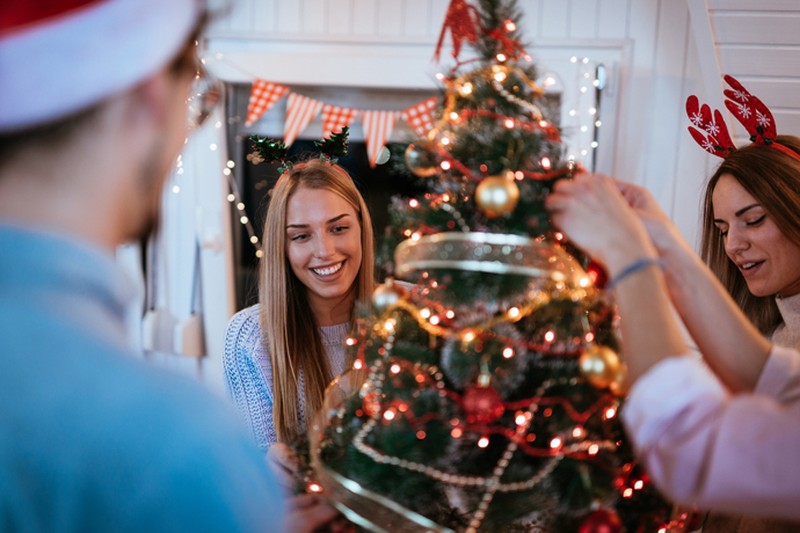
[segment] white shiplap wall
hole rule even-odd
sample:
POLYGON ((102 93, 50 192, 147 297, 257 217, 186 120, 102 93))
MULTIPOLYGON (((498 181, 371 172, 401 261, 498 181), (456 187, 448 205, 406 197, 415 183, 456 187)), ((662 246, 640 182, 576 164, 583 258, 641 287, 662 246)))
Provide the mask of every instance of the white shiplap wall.
POLYGON ((707 0, 708 27, 714 47, 714 55, 718 65, 718 73, 731 74, 768 105, 772 111, 780 132, 790 132, 800 135, 800 3, 796 0, 767 0, 756 2, 745 0, 707 0))
MULTIPOLYGON (((700 85, 696 56, 686 3, 674 0, 520 0, 519 5, 524 14, 522 32, 539 66, 561 72, 566 93, 573 80, 564 65, 572 54, 612 65, 612 82, 607 92, 611 106, 605 106, 603 121, 599 170, 651 187, 664 207, 676 218, 687 237, 694 239, 698 207, 698 193, 706 170, 702 151, 686 142, 683 99, 700 85)), ((228 17, 218 22, 209 33, 207 60, 210 68, 224 80, 247 81, 260 77, 287 84, 361 88, 422 89, 435 87, 433 75, 440 68, 430 62, 448 0, 239 0, 228 17)), ((204 300, 210 354, 202 365, 205 378, 215 387, 220 387, 223 316, 232 312, 227 282, 214 285, 215 297, 204 300)), ((204 249, 205 278, 229 275, 227 246, 204 249)), ((220 187, 211 187, 209 198, 186 198, 185 216, 197 217, 193 204, 206 203, 206 211, 216 212, 222 200, 216 196, 220 187)), ((215 229, 219 219, 198 222, 206 235, 225 236, 225 231, 215 229)), ((175 258, 172 277, 179 278, 192 258, 175 258)), ((208 144, 195 142, 186 157, 202 158, 208 144)), ((203 179, 221 179, 214 165, 203 179)), ((187 299, 176 293, 176 301, 187 299)))
MULTIPOLYGON (((517 3, 523 12, 522 31, 537 62, 547 68, 559 70, 558 61, 567 61, 571 53, 603 62, 615 61, 609 96, 614 116, 605 116, 599 169, 651 187, 691 240, 695 238, 694 224, 697 216, 697 185, 705 173, 704 156, 686 143, 683 103, 688 94, 699 90, 700 71, 685 0, 521 0, 517 3)), ((449 0, 246 0, 238 2, 230 16, 212 29, 209 47, 212 54, 211 66, 222 78, 244 82, 259 77, 291 85, 306 85, 401 88, 434 88, 433 76, 437 69, 430 60, 449 0)))

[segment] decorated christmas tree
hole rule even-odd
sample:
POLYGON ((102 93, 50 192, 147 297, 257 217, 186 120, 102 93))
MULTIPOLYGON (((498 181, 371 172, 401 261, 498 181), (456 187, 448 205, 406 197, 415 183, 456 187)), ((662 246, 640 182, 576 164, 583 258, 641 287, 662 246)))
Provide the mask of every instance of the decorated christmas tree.
POLYGON ((371 308, 361 310, 356 332, 347 341, 356 364, 329 389, 321 418, 310 430, 315 477, 355 524, 380 531, 500 531, 593 532, 679 530, 681 520, 671 520, 672 507, 659 496, 635 461, 617 415, 623 401, 624 366, 619 359, 613 303, 603 288, 602 271, 568 244, 549 221, 543 202, 555 180, 568 179, 578 168, 566 158, 559 130, 543 113, 543 92, 536 84, 536 67, 520 41, 516 0, 451 1, 441 35, 451 34, 456 65, 442 79, 444 90, 436 124, 425 139, 409 144, 404 157, 410 171, 427 182, 429 191, 420 198, 395 199, 391 211, 397 245, 394 255, 393 276, 374 292, 371 308), (458 62, 464 44, 478 56, 458 62))

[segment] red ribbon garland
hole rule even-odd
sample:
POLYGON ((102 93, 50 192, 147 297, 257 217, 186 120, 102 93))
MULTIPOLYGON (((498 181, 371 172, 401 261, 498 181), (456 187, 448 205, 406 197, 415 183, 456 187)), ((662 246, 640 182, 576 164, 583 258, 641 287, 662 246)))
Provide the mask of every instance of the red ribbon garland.
POLYGON ((515 59, 526 52, 518 40, 512 39, 506 36, 506 32, 500 29, 495 29, 487 34, 503 44, 503 52, 507 55, 509 59, 515 59))
POLYGON ((530 131, 541 130, 547 134, 548 140, 556 142, 560 141, 560 135, 558 129, 548 122, 544 127, 540 122, 532 122, 522 121, 516 118, 487 110, 481 109, 476 110, 464 109, 460 112, 462 118, 468 119, 472 116, 482 116, 494 118, 501 120, 506 120, 510 118, 514 121, 516 127, 530 131))

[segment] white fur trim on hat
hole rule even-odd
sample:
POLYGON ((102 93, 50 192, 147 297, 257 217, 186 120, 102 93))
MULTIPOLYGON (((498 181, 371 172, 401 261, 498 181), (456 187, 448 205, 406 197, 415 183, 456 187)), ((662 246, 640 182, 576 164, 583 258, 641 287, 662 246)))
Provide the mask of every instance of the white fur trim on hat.
POLYGON ((199 15, 200 5, 197 0, 105 0, 40 23, 27 25, 17 30, 0 33, 0 132, 11 132, 51 122, 88 107, 145 79, 165 65, 178 51, 185 42, 199 15))

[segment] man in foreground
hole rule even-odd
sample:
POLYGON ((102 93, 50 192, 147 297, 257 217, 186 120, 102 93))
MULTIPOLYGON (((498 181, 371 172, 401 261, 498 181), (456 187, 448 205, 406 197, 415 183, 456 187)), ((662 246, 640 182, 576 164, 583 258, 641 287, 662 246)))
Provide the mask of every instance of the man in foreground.
POLYGON ((115 263, 113 254, 117 245, 146 236, 157 223, 162 187, 187 135, 187 98, 198 71, 195 43, 206 16, 196 0, 66 0, 59 2, 5 2, 0 5, 0 528, 4 531, 281 531, 284 517, 283 497, 259 452, 230 409, 196 384, 152 367, 129 355, 124 320, 133 293, 115 263))

